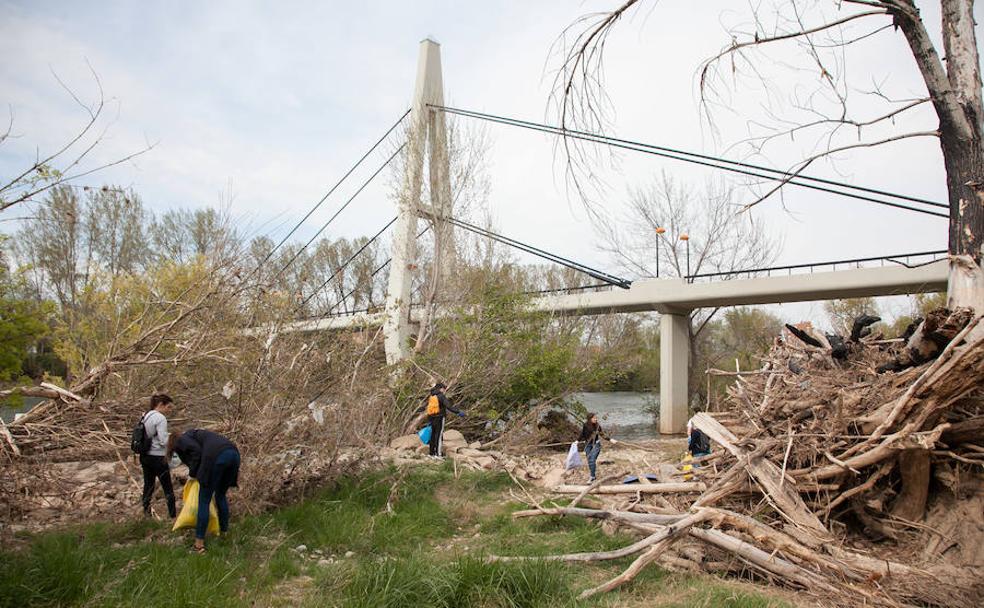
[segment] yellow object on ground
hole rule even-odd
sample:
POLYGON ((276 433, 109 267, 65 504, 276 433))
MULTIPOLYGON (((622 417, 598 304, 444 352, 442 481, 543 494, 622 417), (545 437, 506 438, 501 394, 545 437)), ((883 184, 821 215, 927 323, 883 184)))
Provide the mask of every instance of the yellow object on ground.
POLYGON ((692 463, 693 459, 692 455, 688 451, 681 460, 683 464, 681 468, 684 473, 684 480, 691 480, 693 477, 693 475, 689 473, 694 469, 692 463))
MULTIPOLYGON (((172 529, 173 531, 185 528, 192 528, 196 527, 198 509, 199 493, 199 482, 195 479, 191 479, 184 485, 183 494, 183 505, 181 511, 176 519, 172 529)), ((209 520, 206 533, 218 536, 219 532, 219 525, 214 496, 209 505, 209 520)))

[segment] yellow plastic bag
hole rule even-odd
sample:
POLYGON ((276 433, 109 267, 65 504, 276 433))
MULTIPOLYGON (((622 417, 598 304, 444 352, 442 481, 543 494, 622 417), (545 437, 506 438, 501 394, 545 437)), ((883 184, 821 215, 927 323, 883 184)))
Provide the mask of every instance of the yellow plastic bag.
MULTIPOLYGON (((176 519, 172 529, 174 531, 186 528, 192 528, 196 527, 198 509, 199 491, 199 482, 195 479, 190 479, 185 483, 183 491, 183 505, 181 511, 176 519)), ((206 534, 219 535, 219 525, 216 504, 213 496, 209 506, 209 519, 206 534)))
POLYGON ((683 480, 688 481, 694 478, 692 473, 693 469, 693 457, 689 452, 684 455, 682 459, 682 466, 681 468, 684 473, 683 480))

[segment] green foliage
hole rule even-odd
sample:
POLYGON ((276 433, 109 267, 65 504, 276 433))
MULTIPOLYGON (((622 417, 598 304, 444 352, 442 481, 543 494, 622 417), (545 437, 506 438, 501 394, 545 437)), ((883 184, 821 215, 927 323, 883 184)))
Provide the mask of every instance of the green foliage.
POLYGON ((335 551, 347 549, 368 554, 396 554, 410 551, 426 540, 446 537, 452 531, 447 514, 433 495, 434 487, 448 478, 447 471, 416 470, 399 483, 394 500, 394 513, 386 514, 386 506, 396 474, 392 471, 370 475, 358 480, 346 478, 333 487, 306 501, 280 510, 270 516, 269 523, 279 529, 286 535, 313 548, 335 551))
POLYGON ((53 306, 49 303, 36 301, 25 296, 26 285, 22 275, 11 275, 5 263, 0 258, 0 382, 15 380, 25 373, 31 359, 50 332, 48 321, 53 311, 53 306))
MULTIPOLYGON (((782 321, 776 316, 757 308, 739 307, 725 311, 721 318, 709 321, 696 339, 695 358, 691 388, 695 395, 705 396, 707 384, 704 372, 709 368, 734 370, 737 361, 741 370, 755 369, 761 366, 761 358, 769 351, 775 338, 779 336, 783 326, 782 321)), ((713 394, 721 394, 729 382, 729 379, 712 379, 711 388, 713 394)))
MULTIPOLYGON (((492 276, 476 282, 474 288, 467 292, 453 314, 437 320, 426 347, 417 357, 416 364, 419 369, 433 370, 437 377, 445 379, 456 377, 454 399, 465 402, 470 418, 477 420, 495 420, 506 419, 526 411, 530 403, 558 397, 589 383, 592 371, 577 362, 579 343, 578 335, 556 331, 549 316, 528 309, 529 300, 502 276, 492 276)), ((418 387, 426 382, 409 375, 400 399, 412 404, 419 402, 418 387)))
POLYGON ((510 563, 487 563, 483 560, 471 558, 459 558, 448 564, 440 564, 417 553, 404 559, 367 562, 362 564, 345 590, 345 596, 341 605, 347 608, 403 608, 409 606, 423 606, 439 608, 531 608, 572 604, 575 599, 570 584, 571 575, 568 569, 544 562, 510 563))
POLYGON ((916 294, 914 297, 914 309, 913 313, 917 316, 925 318, 931 311, 938 309, 947 307, 947 292, 938 292, 929 294, 916 294))
POLYGON ((596 381, 586 388, 595 391, 643 391, 658 386, 660 369, 660 349, 659 326, 643 314, 617 314, 597 317, 586 321, 592 327, 588 332, 590 339, 584 350, 585 366, 595 370, 596 381))

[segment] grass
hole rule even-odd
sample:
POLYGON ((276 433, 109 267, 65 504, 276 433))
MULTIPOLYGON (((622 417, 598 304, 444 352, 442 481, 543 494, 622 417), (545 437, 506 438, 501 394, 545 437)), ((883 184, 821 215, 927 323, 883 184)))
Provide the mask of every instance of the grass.
POLYGON ((511 481, 506 474, 465 473, 456 479, 450 467, 416 467, 399 483, 392 514, 385 510, 397 472, 393 469, 342 481, 303 502, 267 514, 233 519, 230 535, 210 541, 207 555, 190 554, 190 536, 171 532, 167 523, 141 520, 120 524, 96 524, 30 536, 18 548, 0 550, 0 608, 27 606, 290 606, 355 608, 421 606, 433 608, 545 608, 574 606, 648 606, 761 608, 790 605, 752 590, 709 577, 688 577, 650 568, 622 590, 584 603, 576 600, 577 593, 621 571, 630 561, 574 565, 537 561, 486 563, 483 556, 494 553, 537 556, 553 553, 611 549, 632 542, 628 535, 607 536, 596 523, 576 518, 537 518, 514 520, 510 513, 521 507, 505 498, 511 481), (316 549, 323 561, 309 557, 316 549), (306 553, 294 550, 303 543, 306 553))

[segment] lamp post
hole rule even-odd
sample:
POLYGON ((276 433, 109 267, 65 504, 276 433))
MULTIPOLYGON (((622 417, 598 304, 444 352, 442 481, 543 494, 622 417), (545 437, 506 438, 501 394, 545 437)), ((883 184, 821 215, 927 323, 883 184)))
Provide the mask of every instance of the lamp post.
POLYGON ((655 231, 657 235, 656 238, 656 277, 659 278, 659 268, 660 248, 659 244, 661 235, 663 235, 666 231, 666 229, 662 227, 656 227, 655 231))
POLYGON ((686 233, 681 233, 679 237, 680 240, 685 242, 686 246, 686 257, 687 277, 688 275, 687 281, 689 282, 692 280, 688 277, 691 273, 690 268, 690 258, 689 239, 689 235, 686 233))

